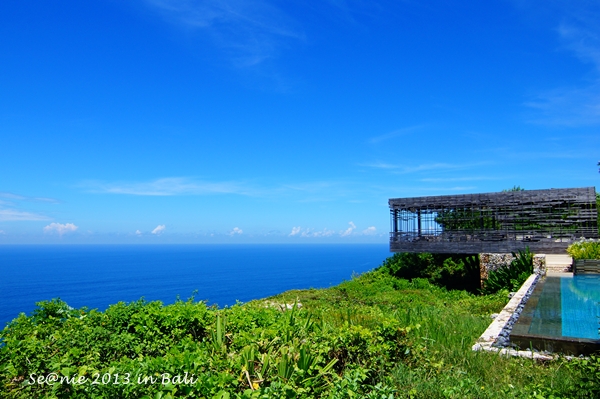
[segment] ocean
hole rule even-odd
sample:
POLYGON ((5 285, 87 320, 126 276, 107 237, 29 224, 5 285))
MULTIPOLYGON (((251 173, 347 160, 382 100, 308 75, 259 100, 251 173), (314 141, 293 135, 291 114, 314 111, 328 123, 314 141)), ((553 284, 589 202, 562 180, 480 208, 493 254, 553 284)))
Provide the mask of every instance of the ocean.
POLYGON ((0 247, 0 329, 22 312, 28 315, 34 310, 36 302, 58 298, 75 308, 85 307, 105 310, 111 303, 136 301, 143 297, 147 301, 159 300, 166 304, 175 302, 178 297, 185 300, 194 295, 196 300, 204 300, 210 305, 226 306, 274 295, 292 289, 325 288, 350 279, 354 273, 363 273, 380 265, 386 257, 390 256, 388 244, 309 244, 283 245, 254 244, 250 245, 50 245, 38 246, 20 245, 0 247))

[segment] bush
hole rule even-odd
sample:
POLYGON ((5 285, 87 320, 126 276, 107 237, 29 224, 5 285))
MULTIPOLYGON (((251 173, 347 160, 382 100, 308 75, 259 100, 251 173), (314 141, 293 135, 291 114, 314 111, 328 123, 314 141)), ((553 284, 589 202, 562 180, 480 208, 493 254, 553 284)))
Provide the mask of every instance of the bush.
POLYGON ((575 260, 588 259, 600 259, 600 242, 590 241, 582 241, 570 245, 567 249, 567 251, 575 260))
POLYGON ((428 280, 433 284, 444 287, 448 289, 460 289, 473 292, 477 291, 480 287, 479 259, 477 255, 441 254, 421 253, 397 253, 385 260, 379 270, 401 279, 412 280, 416 278, 423 278, 428 280))
POLYGON ((73 309, 64 302, 57 299, 38 303, 38 307, 29 318, 23 314, 0 332, 0 337, 6 344, 0 348, 0 398, 161 398, 236 398, 240 399, 293 397, 299 399, 329 397, 334 385, 343 383, 346 373, 353 370, 362 373, 360 395, 381 391, 384 374, 406 353, 409 344, 408 329, 393 318, 384 316, 379 312, 371 312, 362 319, 348 310, 348 318, 341 323, 339 319, 295 307, 285 312, 259 304, 237 305, 223 309, 208 307, 202 302, 181 301, 165 306, 161 303, 140 301, 112 305, 104 312, 73 309), (172 377, 189 375, 189 382, 161 383, 166 372, 172 377))
POLYGON ((514 258, 511 263, 489 273, 488 278, 483 284, 482 293, 487 294, 492 294, 501 290, 506 289, 510 291, 516 291, 533 272, 533 255, 527 247, 525 251, 520 250, 517 254, 513 253, 514 258))

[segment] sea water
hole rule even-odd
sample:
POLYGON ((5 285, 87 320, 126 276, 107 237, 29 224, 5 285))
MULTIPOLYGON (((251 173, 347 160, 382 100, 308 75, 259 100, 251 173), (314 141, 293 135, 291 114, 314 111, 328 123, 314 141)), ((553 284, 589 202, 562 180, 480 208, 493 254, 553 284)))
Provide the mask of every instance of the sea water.
POLYGON ((351 244, 279 245, 110 245, 0 246, 0 329, 22 312, 29 315, 35 308, 35 302, 59 298, 75 308, 85 307, 102 310, 119 301, 130 302, 143 298, 148 301, 159 300, 166 304, 175 302, 179 298, 184 300, 194 295, 196 300, 204 300, 210 305, 226 306, 274 295, 290 289, 324 288, 352 278, 353 273, 362 273, 377 267, 390 254, 388 244, 351 244))

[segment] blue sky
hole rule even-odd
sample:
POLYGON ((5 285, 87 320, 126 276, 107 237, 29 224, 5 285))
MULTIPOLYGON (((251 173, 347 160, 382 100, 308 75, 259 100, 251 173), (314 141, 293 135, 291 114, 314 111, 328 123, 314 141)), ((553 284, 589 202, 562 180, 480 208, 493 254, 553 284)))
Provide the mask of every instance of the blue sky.
POLYGON ((596 164, 600 158, 600 9, 598 1, 395 1, 327 0, 316 2, 257 0, 126 0, 46 2, 26 0, 0 3, 0 243, 244 243, 387 242, 389 227, 387 199, 396 197, 501 191, 516 185, 529 189, 597 186, 600 180, 596 164))

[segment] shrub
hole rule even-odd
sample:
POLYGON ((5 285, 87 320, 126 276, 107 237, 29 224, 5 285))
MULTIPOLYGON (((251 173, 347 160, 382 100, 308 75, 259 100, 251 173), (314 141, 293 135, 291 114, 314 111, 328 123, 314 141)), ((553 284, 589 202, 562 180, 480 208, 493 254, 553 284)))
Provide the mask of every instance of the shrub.
POLYGON ((73 309, 64 302, 57 299, 39 303, 31 317, 21 315, 0 333, 0 337, 6 344, 0 348, 0 398, 161 398, 269 398, 292 397, 299 399, 329 397, 335 383, 343 384, 346 372, 361 370, 359 397, 373 391, 392 391, 382 387, 386 373, 405 353, 409 344, 408 328, 393 318, 368 308, 360 315, 346 308, 348 317, 342 323, 329 312, 311 312, 296 307, 285 312, 256 303, 221 309, 206 306, 204 302, 180 301, 166 306, 159 302, 139 301, 112 305, 104 312, 73 309), (187 383, 160 383, 165 373, 174 376, 193 375, 187 383), (50 376, 52 381, 39 383, 39 376, 50 376), (85 383, 74 382, 81 378, 85 383))
POLYGON ((586 259, 600 259, 600 242, 590 241, 582 241, 570 245, 567 249, 567 251, 575 260, 586 259))
POLYGON ((433 284, 444 287, 448 289, 460 289, 470 291, 476 291, 480 288, 479 261, 478 255, 441 254, 421 253, 397 253, 385 260, 379 270, 401 279, 412 280, 416 278, 423 278, 428 280, 433 284))

